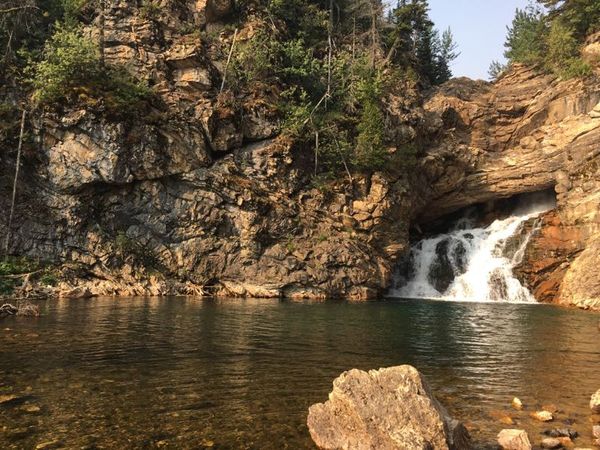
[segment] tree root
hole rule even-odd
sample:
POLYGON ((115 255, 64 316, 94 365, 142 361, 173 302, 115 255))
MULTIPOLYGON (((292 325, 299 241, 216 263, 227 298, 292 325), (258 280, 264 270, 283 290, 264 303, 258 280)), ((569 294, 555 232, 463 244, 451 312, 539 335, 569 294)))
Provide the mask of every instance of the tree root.
POLYGON ((0 319, 10 316, 38 317, 40 316, 39 306, 33 304, 26 300, 24 301, 18 301, 17 306, 7 303, 3 304, 0 308, 0 319))

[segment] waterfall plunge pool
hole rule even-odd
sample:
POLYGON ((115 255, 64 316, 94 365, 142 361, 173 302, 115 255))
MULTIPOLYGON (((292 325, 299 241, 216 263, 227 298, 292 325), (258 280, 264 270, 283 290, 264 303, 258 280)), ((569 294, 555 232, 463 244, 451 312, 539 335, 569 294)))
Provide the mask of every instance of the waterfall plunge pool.
POLYGON ((581 433, 575 444, 581 448, 591 445, 590 395, 600 387, 600 341, 597 327, 600 314, 542 305, 500 303, 472 304, 418 300, 392 300, 364 303, 326 302, 320 303, 267 300, 219 300, 184 298, 89 299, 85 301, 61 300, 42 303, 42 317, 35 319, 15 317, 1 323, 0 396, 15 395, 17 399, 0 405, 0 449, 34 448, 38 443, 58 441, 66 448, 161 448, 292 449, 313 448, 305 423, 308 406, 326 399, 334 378, 349 368, 369 369, 411 363, 425 374, 440 401, 470 428, 477 449, 494 448, 496 434, 506 426, 497 417, 510 414, 518 428, 525 428, 534 442, 540 443, 542 430, 567 425, 581 433), (558 406, 557 420, 549 425, 533 421, 528 414, 547 402, 558 406), (526 407, 523 412, 511 411, 510 402, 515 395, 522 399, 526 407))

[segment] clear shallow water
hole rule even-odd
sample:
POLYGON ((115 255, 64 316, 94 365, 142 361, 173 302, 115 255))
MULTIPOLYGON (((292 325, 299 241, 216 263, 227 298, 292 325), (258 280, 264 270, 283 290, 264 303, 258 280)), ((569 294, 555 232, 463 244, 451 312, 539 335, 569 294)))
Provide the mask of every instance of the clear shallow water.
POLYGON ((507 427, 498 421, 499 411, 506 411, 539 442, 541 429, 562 425, 568 418, 582 435, 576 442, 579 446, 591 445, 591 418, 588 405, 590 395, 600 387, 600 337, 597 314, 538 305, 409 301, 386 301, 362 304, 340 303, 298 303, 269 300, 144 299, 49 301, 40 319, 12 318, 0 322, 0 395, 16 394, 22 398, 0 406, 0 448, 33 448, 37 443, 58 440, 67 448, 212 448, 292 449, 312 448, 305 422, 307 409, 312 403, 326 400, 333 378, 351 367, 366 369, 411 363, 425 373, 437 396, 455 416, 467 422, 480 449, 493 442, 498 430, 507 427), (527 414, 542 403, 553 403, 562 411, 552 426, 533 423, 527 414), (519 396, 529 409, 521 414, 509 410, 512 397, 519 396))

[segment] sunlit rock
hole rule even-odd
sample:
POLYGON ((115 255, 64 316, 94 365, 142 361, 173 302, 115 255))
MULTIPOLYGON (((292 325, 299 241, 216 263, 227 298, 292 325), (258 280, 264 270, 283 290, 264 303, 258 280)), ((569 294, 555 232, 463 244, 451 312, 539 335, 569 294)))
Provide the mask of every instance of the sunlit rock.
POLYGON ((549 422, 554 420, 554 417, 552 413, 548 411, 542 410, 532 413, 531 412, 531 417, 539 421, 545 422, 549 422))
POLYGON ((600 388, 597 392, 592 395, 590 402, 590 407, 593 413, 598 414, 600 414, 600 388))
POLYGON ((310 406, 307 422, 311 436, 320 449, 378 449, 385 450, 414 448, 451 449, 469 449, 469 436, 463 425, 450 417, 444 407, 437 402, 422 376, 413 366, 400 366, 366 372, 354 369, 344 373, 334 380, 333 389, 327 402, 310 406))
POLYGON ((498 435, 498 443, 503 450, 531 450, 532 448, 527 432, 523 430, 515 429, 503 429, 498 435))
POLYGON ((512 401, 512 406, 517 410, 522 410, 523 408, 523 404, 521 400, 517 397, 514 397, 512 401))

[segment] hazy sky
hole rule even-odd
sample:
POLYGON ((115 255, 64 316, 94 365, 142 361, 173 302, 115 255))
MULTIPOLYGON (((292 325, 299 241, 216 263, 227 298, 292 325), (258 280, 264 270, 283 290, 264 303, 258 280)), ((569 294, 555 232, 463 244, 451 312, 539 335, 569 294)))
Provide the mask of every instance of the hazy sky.
POLYGON ((440 31, 450 27, 458 44, 461 54, 451 67, 455 76, 468 76, 472 78, 488 79, 487 71, 492 60, 504 61, 503 57, 506 28, 512 21, 516 7, 523 8, 529 4, 528 0, 429 0, 431 17, 440 31))

